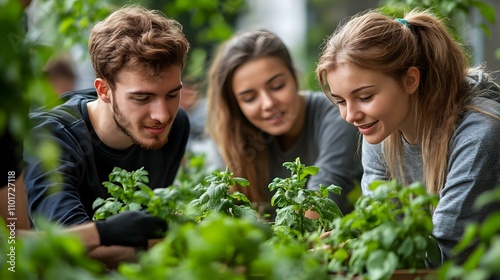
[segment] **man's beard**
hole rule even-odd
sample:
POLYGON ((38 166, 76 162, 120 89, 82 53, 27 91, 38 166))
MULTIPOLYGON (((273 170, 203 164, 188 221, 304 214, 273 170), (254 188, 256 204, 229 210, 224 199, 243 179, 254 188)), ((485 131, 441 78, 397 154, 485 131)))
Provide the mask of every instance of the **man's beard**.
MULTIPOLYGON (((134 136, 130 129, 132 125, 123 115, 116 103, 116 98, 114 98, 112 106, 113 108, 113 118, 115 122, 119 129, 131 139, 133 143, 140 146, 144 149, 149 150, 155 150, 159 149, 165 145, 168 141, 168 137, 163 141, 157 141, 152 144, 148 144, 141 142, 138 138, 134 136)), ((155 136, 155 139, 161 140, 160 139, 161 136, 155 136)))

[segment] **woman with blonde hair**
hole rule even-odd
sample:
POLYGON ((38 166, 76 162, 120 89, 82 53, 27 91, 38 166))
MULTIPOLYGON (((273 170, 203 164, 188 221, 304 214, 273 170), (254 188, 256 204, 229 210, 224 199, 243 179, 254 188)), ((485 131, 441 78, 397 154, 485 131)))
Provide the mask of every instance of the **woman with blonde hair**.
POLYGON ((361 163, 356 157, 357 130, 343 121, 338 112, 330 109, 331 103, 321 92, 299 92, 299 82, 288 49, 280 38, 271 32, 265 31, 249 31, 235 36, 223 44, 216 55, 209 73, 208 108, 207 124, 211 135, 218 147, 225 163, 235 175, 249 180, 251 186, 239 189, 254 203, 260 205, 270 204, 271 194, 267 186, 275 177, 284 178, 290 177, 290 172, 282 164, 300 157, 302 164, 319 166, 320 172, 309 179, 307 187, 311 189, 318 189, 319 184, 340 186, 343 190, 341 196, 331 196, 345 214, 353 207, 347 200, 347 196, 361 176, 361 163))
POLYGON ((494 206, 477 210, 472 205, 481 193, 500 186, 500 109, 498 85, 492 82, 484 71, 478 68, 469 68, 467 56, 459 43, 454 40, 440 19, 428 12, 413 10, 401 19, 394 19, 377 11, 370 11, 356 16, 342 26, 328 39, 317 66, 317 75, 325 93, 338 108, 343 118, 348 122, 356 126, 364 138, 362 150, 362 160, 364 171, 362 182, 363 194, 369 194, 368 183, 378 179, 396 179, 404 184, 419 181, 425 184, 429 192, 439 194, 440 201, 433 213, 434 233, 446 258, 452 256, 452 249, 461 238, 467 223, 481 221, 494 210, 494 206))

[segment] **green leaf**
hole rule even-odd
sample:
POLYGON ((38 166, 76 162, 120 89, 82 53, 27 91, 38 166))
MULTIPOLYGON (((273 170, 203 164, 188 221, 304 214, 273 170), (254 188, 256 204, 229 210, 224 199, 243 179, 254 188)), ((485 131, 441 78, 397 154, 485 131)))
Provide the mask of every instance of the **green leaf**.
POLYGON ((482 193, 476 200, 474 204, 474 205, 476 209, 480 209, 484 207, 488 204, 495 202, 499 202, 500 200, 500 188, 494 188, 496 189, 492 190, 482 193))
POLYGON ((376 240, 380 240, 381 247, 385 249, 389 249, 396 241, 398 237, 400 230, 398 227, 389 223, 385 223, 380 225, 375 229, 372 231, 376 232, 380 232, 379 238, 378 236, 376 240))
POLYGON ((101 209, 112 214, 118 214, 123 205, 123 203, 118 201, 109 201, 109 202, 103 205, 100 209, 101 209))
POLYGON ((138 211, 142 209, 142 208, 141 204, 134 202, 132 202, 128 204, 128 209, 132 211, 138 211))
POLYGON ((333 185, 328 186, 327 189, 329 193, 333 193, 339 195, 341 194, 342 190, 343 189, 339 186, 335 185, 331 184, 333 185))
POLYGON ((284 226, 291 227, 292 224, 296 224, 296 213, 292 206, 285 206, 287 207, 280 208, 276 210, 275 226, 284 226))
POLYGON ((105 200, 103 198, 99 197, 97 197, 92 206, 92 209, 95 209, 99 207, 105 203, 105 200))
MULTIPOLYGON (((139 189, 145 193, 150 196, 152 196, 156 193, 147 185, 143 184, 139 184, 138 187, 139 189)), ((164 188, 157 188, 154 190, 159 190, 164 188)))
POLYGON ((232 197, 239 201, 243 202, 248 205, 251 205, 251 201, 242 193, 238 192, 235 192, 231 194, 231 198, 232 197))
POLYGON ((495 22, 495 12, 494 7, 482 1, 472 1, 471 3, 474 7, 478 8, 482 16, 492 24, 496 23, 495 22))
POLYGON ((305 175, 303 176, 312 175, 316 175, 319 171, 319 167, 315 166, 309 166, 305 167, 302 171, 302 173, 305 175))
POLYGON ((396 253, 404 258, 405 258, 414 253, 414 248, 413 244, 412 239, 410 236, 406 236, 403 241, 397 249, 396 253))
POLYGON ((473 243, 477 233, 479 232, 479 228, 477 224, 468 224, 465 229, 463 236, 459 243, 455 246, 453 250, 455 254, 457 254, 461 252, 465 249, 471 244, 473 243))
POLYGON ((60 24, 59 28, 59 32, 63 33, 67 33, 73 26, 74 22, 74 19, 72 18, 65 18, 60 24))
POLYGON ((298 204, 302 204, 306 201, 307 201, 310 196, 307 190, 302 189, 298 191, 294 197, 292 197, 293 201, 298 204))
POLYGON ((427 236, 418 235, 414 235, 413 237, 413 241, 416 248, 421 251, 425 250, 427 247, 427 236))
POLYGON ((384 279, 389 279, 392 274, 393 274, 397 267, 398 262, 398 258, 394 252, 388 252, 380 250, 376 250, 370 254, 368 258, 366 263, 366 267, 369 277, 369 279, 373 280, 384 279))
POLYGON ((386 182, 387 181, 376 180, 372 182, 368 185, 368 188, 369 190, 374 191, 374 190, 379 188, 379 186, 385 184, 386 182))
POLYGON ((342 248, 338 249, 332 254, 332 259, 334 259, 340 262, 342 262, 348 259, 349 257, 349 253, 346 249, 342 248))
POLYGON ((481 29, 489 39, 490 37, 491 39, 492 35, 491 30, 489 28, 486 24, 482 23, 481 25, 480 23, 480 27, 481 29))
POLYGON ((479 230, 479 235, 481 240, 485 240, 486 241, 490 240, 494 235, 500 233, 500 212, 496 212, 489 215, 483 222, 479 230))
POLYGON ((486 250, 486 246, 483 244, 479 244, 474 250, 468 257, 464 264, 462 265, 463 267, 466 271, 470 271, 478 266, 479 263, 486 250))
POLYGON ((491 273, 482 269, 478 268, 480 269, 475 269, 469 272, 465 275, 464 279, 485 280, 493 279, 495 279, 491 277, 491 273))
POLYGON ((287 199, 285 195, 287 193, 282 189, 281 188, 277 190, 275 194, 272 198, 271 201, 271 205, 274 206, 281 207, 279 208, 284 207, 289 204, 289 200, 287 199))
POLYGON ((451 14, 453 10, 455 10, 457 7, 457 3, 454 1, 446 1, 448 2, 444 2, 444 5, 443 3, 442 8, 445 14, 451 14))
POLYGON ((145 184, 149 184, 149 179, 148 175, 141 175, 134 178, 134 179, 139 182, 141 182, 145 184))
POLYGON ((236 177, 232 179, 238 184, 243 187, 247 187, 249 185, 249 181, 243 178, 236 177))
POLYGON ((491 241, 491 243, 487 250, 482 257, 480 261, 480 266, 485 268, 488 271, 495 275, 500 275, 500 235, 496 235, 491 241))

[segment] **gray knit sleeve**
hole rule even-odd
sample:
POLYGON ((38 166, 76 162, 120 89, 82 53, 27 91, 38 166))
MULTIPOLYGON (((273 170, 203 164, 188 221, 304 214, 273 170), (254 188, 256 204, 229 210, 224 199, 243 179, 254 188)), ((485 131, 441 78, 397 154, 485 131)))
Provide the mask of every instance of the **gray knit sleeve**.
POLYGON ((362 153, 361 155, 363 168, 364 170, 361 182, 361 184, 363 195, 368 195, 372 193, 372 191, 368 189, 370 183, 376 180, 389 180, 389 177, 387 175, 387 171, 382 156, 382 144, 369 144, 363 137, 362 149, 362 153))
MULTIPOLYGON (((446 257, 453 256, 452 249, 461 240, 465 227, 471 222, 480 223, 490 214, 498 210, 499 204, 491 205, 478 210, 474 205, 478 196, 487 191, 500 187, 500 121, 493 118, 477 112, 473 112, 468 115, 458 127, 450 143, 451 151, 448 166, 448 172, 445 185, 440 193, 440 200, 433 216, 434 231, 433 233, 438 240, 446 257)), ((500 104, 489 103, 497 108, 497 116, 500 116, 500 104)), ((469 250, 458 256, 460 260, 472 252, 469 250)))

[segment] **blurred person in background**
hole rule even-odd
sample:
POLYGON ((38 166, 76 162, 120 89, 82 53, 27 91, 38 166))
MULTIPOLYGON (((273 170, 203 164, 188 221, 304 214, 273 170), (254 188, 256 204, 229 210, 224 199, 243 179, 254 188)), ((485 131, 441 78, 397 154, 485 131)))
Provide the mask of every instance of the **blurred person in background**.
POLYGON ((205 167, 210 171, 223 168, 223 164, 214 142, 208 134, 206 130, 207 102, 206 96, 202 93, 203 88, 199 80, 188 76, 187 78, 183 78, 183 86, 180 99, 180 107, 187 113, 190 123, 190 132, 188 142, 186 148, 186 156, 193 155, 203 155, 205 160, 205 167))
POLYGON ((61 95, 66 92, 74 91, 77 77, 74 64, 72 60, 69 55, 62 54, 51 58, 44 68, 43 71, 53 88, 57 95, 61 95))

